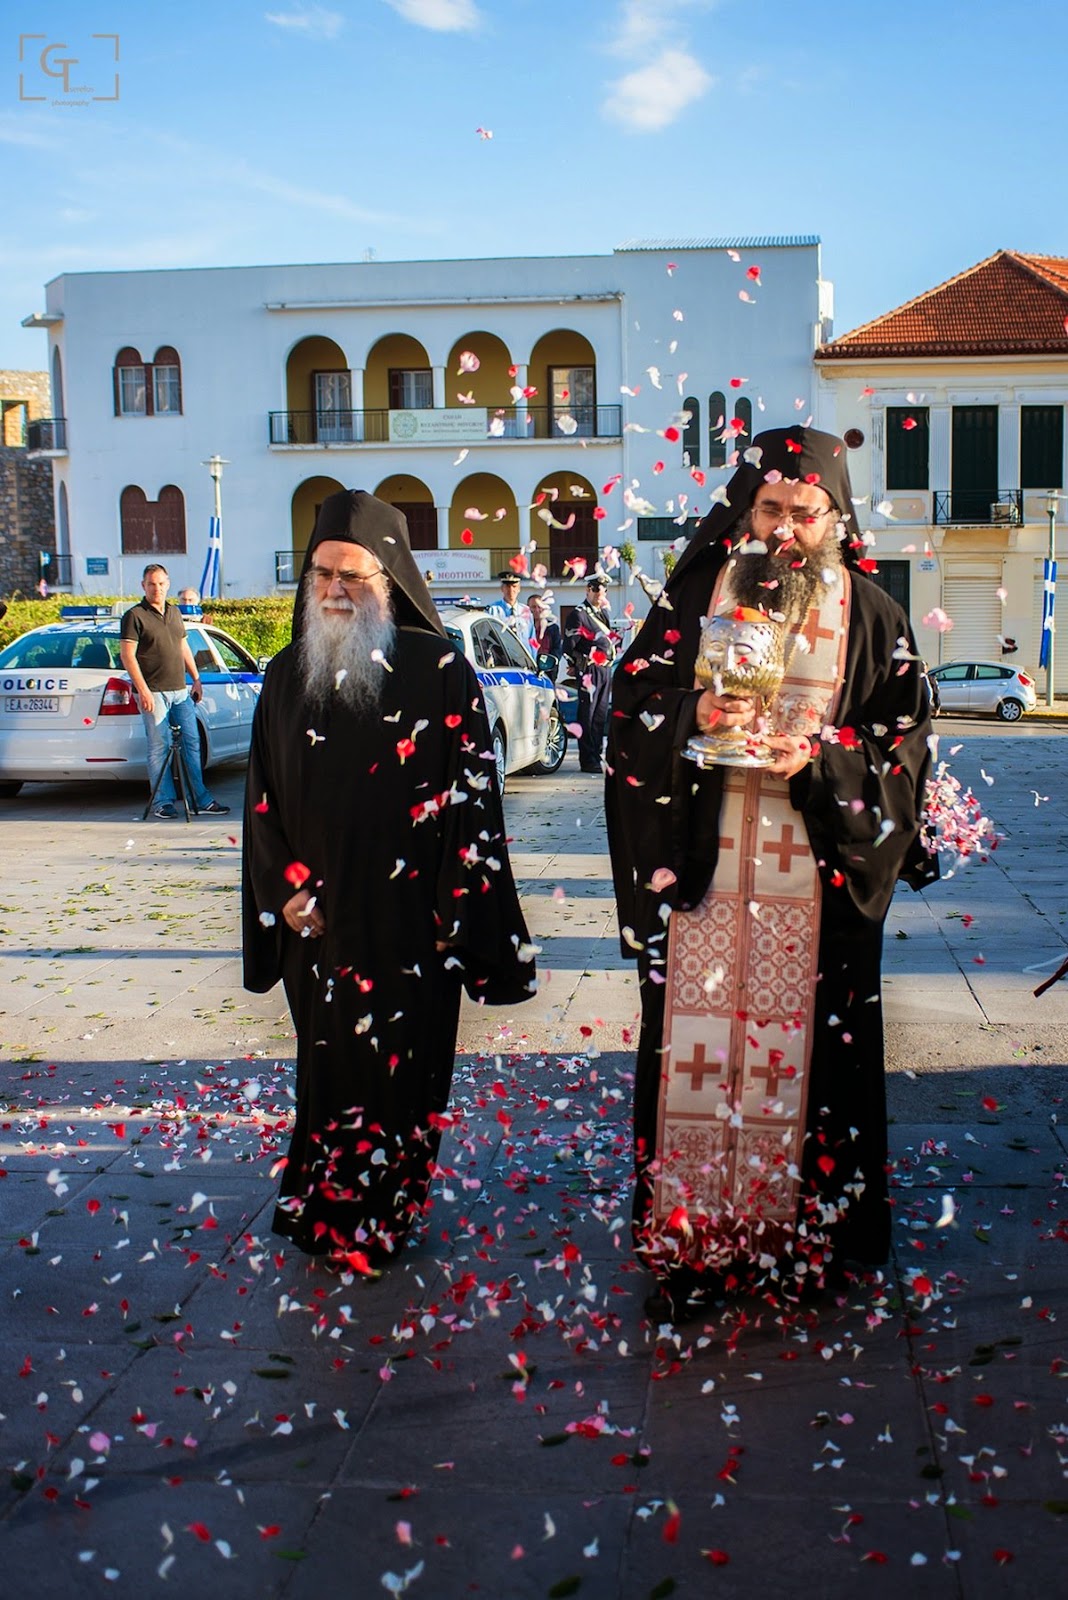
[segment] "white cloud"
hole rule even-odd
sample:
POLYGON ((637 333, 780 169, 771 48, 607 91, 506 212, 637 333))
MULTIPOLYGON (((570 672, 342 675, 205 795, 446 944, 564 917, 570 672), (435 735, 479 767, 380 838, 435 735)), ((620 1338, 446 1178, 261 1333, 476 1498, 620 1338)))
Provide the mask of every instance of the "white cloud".
POLYGON ((626 74, 611 85, 602 106, 603 114, 631 131, 646 132, 659 131, 672 123, 715 82, 693 55, 682 49, 666 49, 648 65, 626 74))
POLYGON ((340 34, 346 22, 342 14, 319 6, 301 7, 291 12, 265 13, 265 20, 278 27, 302 33, 309 38, 332 40, 340 34))
POLYGON ((668 35, 676 31, 683 12, 691 11, 696 7, 702 10, 710 9, 717 0, 623 0, 617 28, 609 43, 609 48, 615 53, 626 56, 640 56, 647 53, 668 35))
POLYGON ((474 31, 479 25, 481 19, 474 0, 387 0, 388 4, 406 21, 435 31, 446 32, 459 32, 474 31))

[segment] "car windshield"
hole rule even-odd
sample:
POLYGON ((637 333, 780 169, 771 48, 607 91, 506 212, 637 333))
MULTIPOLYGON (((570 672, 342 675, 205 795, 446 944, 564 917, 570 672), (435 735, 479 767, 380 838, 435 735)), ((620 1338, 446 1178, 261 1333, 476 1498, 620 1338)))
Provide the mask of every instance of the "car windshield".
POLYGON ((78 667, 103 670, 120 667, 119 638, 117 633, 71 631, 30 633, 15 641, 0 652, 0 669, 32 670, 78 667))

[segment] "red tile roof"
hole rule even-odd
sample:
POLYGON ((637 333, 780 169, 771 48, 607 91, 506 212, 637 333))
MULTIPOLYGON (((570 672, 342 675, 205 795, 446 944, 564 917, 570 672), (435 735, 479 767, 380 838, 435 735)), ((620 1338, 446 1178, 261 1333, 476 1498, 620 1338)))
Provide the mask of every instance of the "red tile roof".
POLYGON ((1003 250, 894 310, 826 344, 817 351, 817 359, 910 356, 957 356, 1068 353, 1068 259, 1003 250))

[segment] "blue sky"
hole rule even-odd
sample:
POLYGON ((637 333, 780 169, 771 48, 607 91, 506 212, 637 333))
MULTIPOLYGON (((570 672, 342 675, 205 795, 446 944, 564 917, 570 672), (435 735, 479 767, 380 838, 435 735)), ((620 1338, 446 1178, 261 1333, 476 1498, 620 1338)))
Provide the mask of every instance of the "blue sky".
POLYGON ((844 332, 1003 247, 1068 255, 1061 73, 1068 54, 1068 9, 1061 0, 900 0, 886 7, 850 0, 379 0, 142 2, 91 0, 45 6, 7 0, 0 126, 5 221, 0 241, 0 367, 43 367, 45 338, 19 328, 21 317, 44 306, 43 283, 62 271, 294 261, 444 258, 493 255, 606 253, 626 238, 812 232, 822 237, 824 273, 836 283, 836 331, 844 332), (93 33, 119 34, 119 100, 54 106, 63 86, 40 69, 42 45, 65 43, 74 81, 112 88, 111 46, 93 33), (48 29, 47 39, 25 42, 20 66, 19 35, 48 29))

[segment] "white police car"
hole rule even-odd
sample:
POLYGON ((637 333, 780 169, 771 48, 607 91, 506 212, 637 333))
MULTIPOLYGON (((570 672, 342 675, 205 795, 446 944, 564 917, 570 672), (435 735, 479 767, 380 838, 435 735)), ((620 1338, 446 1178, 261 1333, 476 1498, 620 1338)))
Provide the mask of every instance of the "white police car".
MULTIPOLYGON (((31 630, 0 651, 0 797, 14 797, 26 781, 147 779, 146 740, 135 691, 119 659, 121 615, 97 608, 65 608, 62 621, 31 630)), ((186 615, 186 635, 202 679, 203 697, 197 708, 203 767, 248 756, 253 713, 263 680, 260 665, 233 639, 194 615, 186 615)))
POLYGON ((506 774, 528 770, 537 774, 552 774, 560 767, 566 751, 568 732, 552 680, 539 672, 525 644, 502 620, 477 602, 438 601, 438 608, 445 631, 474 667, 482 691, 490 723, 499 782, 503 790, 506 774))

